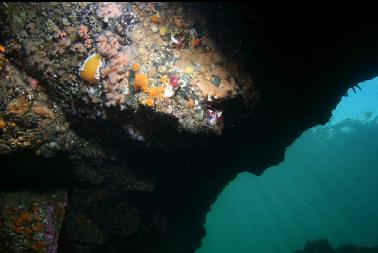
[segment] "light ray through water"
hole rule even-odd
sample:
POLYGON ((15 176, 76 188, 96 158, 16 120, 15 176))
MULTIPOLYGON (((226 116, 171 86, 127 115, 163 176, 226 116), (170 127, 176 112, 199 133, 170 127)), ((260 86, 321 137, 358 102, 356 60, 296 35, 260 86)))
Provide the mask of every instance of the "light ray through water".
POLYGON ((358 84, 363 90, 356 89, 356 95, 351 88, 347 96, 343 98, 333 113, 331 120, 325 126, 318 126, 308 130, 287 149, 285 161, 279 165, 269 169, 260 177, 247 173, 242 173, 224 189, 208 215, 206 225, 207 233, 202 246, 196 253, 227 253, 231 252, 242 253, 252 252, 257 253, 291 253, 302 248, 306 241, 322 238, 328 238, 334 247, 343 244, 354 244, 370 246, 378 244, 378 226, 371 226, 378 223, 378 193, 376 186, 378 182, 378 157, 376 152, 378 145, 378 78, 358 84))

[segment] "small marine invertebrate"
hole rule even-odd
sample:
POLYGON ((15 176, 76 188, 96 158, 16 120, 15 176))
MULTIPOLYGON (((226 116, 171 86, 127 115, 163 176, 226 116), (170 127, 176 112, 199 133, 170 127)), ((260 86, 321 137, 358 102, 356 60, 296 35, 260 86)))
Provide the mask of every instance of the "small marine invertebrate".
POLYGON ((168 32, 168 30, 166 26, 162 26, 159 30, 159 32, 161 36, 165 36, 168 32))
POLYGON ((84 42, 84 46, 87 48, 92 48, 93 43, 92 39, 86 39, 84 42))
POLYGON ((33 105, 32 109, 31 107, 32 112, 36 114, 44 117, 51 121, 55 120, 55 116, 54 112, 50 110, 50 109, 45 106, 41 105, 33 105))
POLYGON ((55 44, 55 53, 64 53, 65 49, 69 46, 71 45, 71 40, 68 38, 64 37, 62 38, 56 43, 55 44))
POLYGON ((163 84, 167 84, 169 81, 169 79, 167 75, 162 75, 164 76, 161 76, 160 80, 163 84))
POLYGON ((53 37, 57 39, 60 38, 64 38, 68 35, 67 34, 64 30, 62 31, 58 29, 57 29, 53 36, 53 37))
POLYGON ((0 45, 0 52, 3 53, 6 51, 5 45, 4 47, 1 43, 0 45))
POLYGON ((20 214, 19 218, 21 222, 28 222, 32 221, 32 217, 30 213, 26 212, 24 212, 20 214))
POLYGON ((160 24, 161 23, 161 19, 159 15, 157 14, 154 15, 150 17, 150 22, 156 24, 160 24))
POLYGON ((100 74, 99 69, 103 66, 103 62, 101 56, 96 53, 91 55, 85 60, 83 64, 79 70, 79 74, 81 78, 89 82, 94 82, 100 79, 100 74))
POLYGON ((210 125, 214 125, 213 126, 219 123, 222 119, 222 111, 210 110, 209 111, 209 121, 210 125))
POLYGON ((108 101, 106 104, 107 106, 120 104, 124 102, 125 95, 129 93, 128 73, 126 72, 127 68, 128 60, 126 53, 122 52, 118 54, 101 70, 101 74, 104 79, 103 83, 106 93, 106 97, 108 101))
POLYGON ((89 35, 88 34, 89 28, 86 26, 85 25, 81 25, 79 28, 78 35, 79 33, 79 36, 85 39, 89 39, 89 35))
POLYGON ((41 223, 37 223, 38 224, 35 224, 32 226, 32 230, 35 232, 40 232, 42 230, 43 226, 41 223))
POLYGON ((149 96, 154 98, 155 97, 163 97, 163 96, 165 89, 163 86, 158 86, 160 87, 152 87, 148 89, 148 92, 149 96))
POLYGON ((122 94, 121 94, 114 92, 108 92, 106 95, 106 97, 108 101, 106 104, 106 106, 114 106, 122 104, 125 100, 125 96, 122 94))
POLYGON ((97 14, 101 19, 102 17, 103 21, 107 23, 111 18, 116 18, 122 15, 122 12, 121 7, 119 4, 115 3, 103 3, 99 8, 97 12, 97 14))
POLYGON ((149 89, 148 90, 147 81, 147 76, 144 74, 140 73, 136 73, 135 76, 134 85, 134 89, 137 91, 142 91, 147 93, 149 89))
POLYGON ((116 35, 109 31, 104 32, 104 33, 99 35, 97 39, 97 44, 96 44, 98 52, 102 55, 110 58, 114 56, 118 53, 118 49, 120 48, 120 42, 119 44, 120 37, 116 35))
POLYGON ((23 229, 23 233, 29 235, 30 235, 34 232, 33 231, 32 229, 28 227, 24 227, 23 229))
POLYGON ((19 115, 23 115, 27 112, 29 111, 31 103, 30 102, 28 99, 21 97, 22 98, 15 99, 10 102, 7 107, 7 110, 6 108, 7 113, 19 115))
POLYGON ((174 88, 178 86, 178 80, 177 76, 171 76, 170 79, 170 83, 174 88))
POLYGON ((83 44, 79 42, 80 43, 77 43, 71 47, 71 50, 78 53, 84 53, 86 52, 86 48, 83 44))
POLYGON ((38 80, 34 78, 29 76, 28 78, 27 76, 27 79, 28 83, 33 90, 37 88, 39 83, 39 82, 38 80))
POLYGON ((132 70, 135 72, 139 71, 140 65, 138 63, 134 63, 132 66, 132 70))
POLYGON ((0 129, 4 129, 6 126, 6 122, 2 119, 0 119, 0 129))
POLYGON ((199 46, 201 43, 201 39, 193 38, 192 41, 192 45, 195 46, 199 46))
POLYGON ((47 244, 46 243, 41 241, 37 241, 37 242, 31 245, 31 248, 36 251, 41 251, 46 250, 47 246, 47 244))
POLYGON ((123 72, 125 72, 125 69, 128 63, 128 58, 126 54, 127 53, 121 52, 116 55, 116 56, 112 58, 110 63, 109 66, 111 66, 111 69, 116 72, 118 73, 123 72))
POLYGON ((154 105, 154 99, 152 98, 147 98, 145 102, 145 104, 149 107, 153 107, 154 105))
POLYGON ((188 108, 194 108, 194 100, 190 98, 187 102, 186 105, 188 108))

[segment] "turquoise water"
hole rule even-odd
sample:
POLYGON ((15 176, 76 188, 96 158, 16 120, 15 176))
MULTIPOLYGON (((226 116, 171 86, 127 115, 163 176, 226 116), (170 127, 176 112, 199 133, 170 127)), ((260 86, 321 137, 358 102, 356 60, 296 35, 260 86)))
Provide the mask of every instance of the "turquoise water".
POLYGON ((248 173, 242 173, 226 187, 208 214, 206 224, 207 235, 203 240, 203 246, 195 253, 292 253, 296 250, 302 249, 306 241, 322 238, 328 238, 334 247, 349 243, 370 246, 378 244, 378 77, 360 84, 362 91, 356 89, 357 94, 349 90, 348 97, 344 97, 333 113, 331 120, 325 126, 318 126, 308 130, 287 149, 284 162, 267 170, 263 175, 258 177, 248 173))

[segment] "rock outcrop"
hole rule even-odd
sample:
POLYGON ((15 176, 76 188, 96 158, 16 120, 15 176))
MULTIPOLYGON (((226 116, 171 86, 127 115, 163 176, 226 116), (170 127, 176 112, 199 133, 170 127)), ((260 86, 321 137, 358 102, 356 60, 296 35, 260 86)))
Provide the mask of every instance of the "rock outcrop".
POLYGON ((378 244, 377 246, 369 247, 350 245, 343 245, 333 249, 331 245, 327 239, 320 239, 316 240, 306 242, 306 243, 302 251, 299 250, 294 253, 374 253, 378 252, 378 244))
MULTIPOLYGON (((3 3, 0 10, 1 32, 0 40, 5 52, 0 52, 0 191, 7 195, 25 191, 30 193, 64 189, 68 195, 67 208, 59 242, 59 252, 194 252, 205 233, 203 226, 207 212, 226 184, 242 171, 258 174, 283 160, 286 148, 309 127, 326 123, 337 104, 348 89, 359 82, 378 76, 378 35, 373 16, 346 11, 300 9, 289 10, 265 8, 255 5, 196 3, 3 3)), ((15 247, 0 243, 0 248, 15 247)), ((19 251, 31 249, 25 244, 19 251)))

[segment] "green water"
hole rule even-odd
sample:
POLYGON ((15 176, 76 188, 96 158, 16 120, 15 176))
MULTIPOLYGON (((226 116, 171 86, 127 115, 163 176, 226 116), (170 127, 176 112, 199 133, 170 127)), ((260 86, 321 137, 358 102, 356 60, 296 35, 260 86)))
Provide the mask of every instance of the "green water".
POLYGON ((298 249, 302 249, 306 241, 322 238, 328 238, 334 247, 343 244, 354 244, 370 246, 378 244, 378 82, 377 78, 361 84, 362 90, 355 93, 349 90, 349 96, 344 98, 333 113, 332 120, 324 126, 319 126, 308 130, 287 149, 284 163, 267 170, 263 175, 258 177, 248 173, 242 173, 224 189, 207 217, 206 227, 207 233, 202 246, 196 253, 252 253, 292 253, 298 249))

